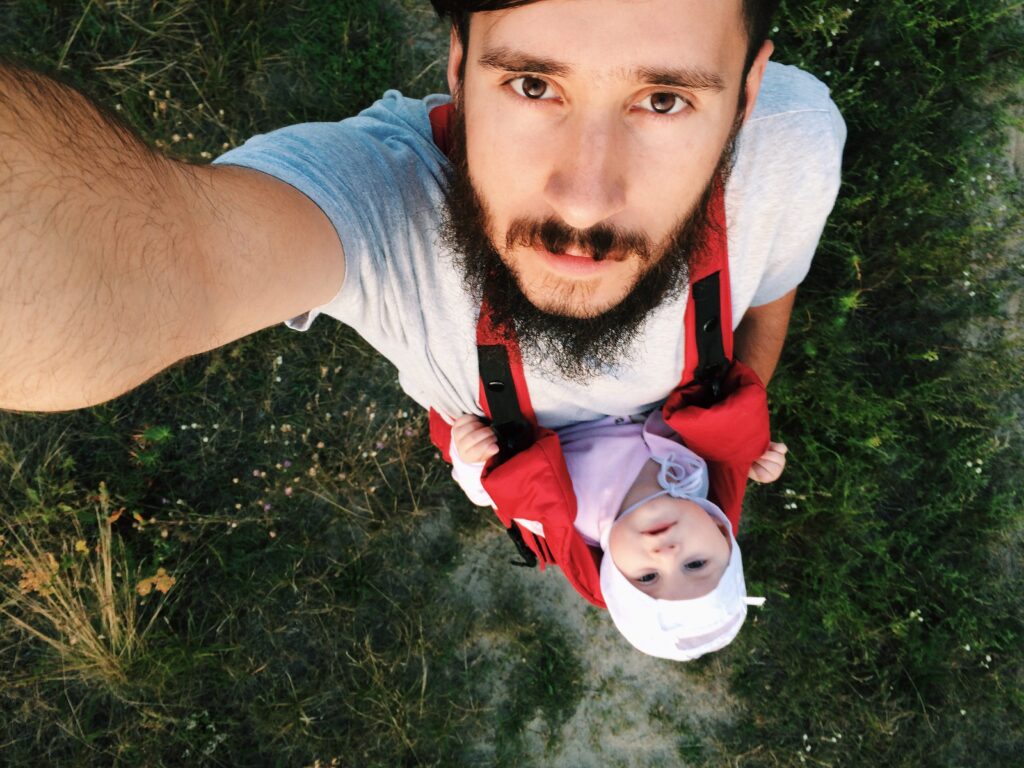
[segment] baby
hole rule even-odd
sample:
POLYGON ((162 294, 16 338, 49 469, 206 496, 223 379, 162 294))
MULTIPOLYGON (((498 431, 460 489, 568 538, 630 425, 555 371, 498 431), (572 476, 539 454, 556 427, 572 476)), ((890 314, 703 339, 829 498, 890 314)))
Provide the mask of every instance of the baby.
MULTIPOLYGON (((637 649, 662 658, 688 660, 723 647, 735 637, 745 617, 747 604, 760 604, 764 599, 746 597, 740 552, 725 514, 709 500, 706 462, 683 445, 656 409, 644 420, 611 417, 562 428, 557 432, 577 500, 575 528, 587 543, 603 550, 600 574, 602 596, 618 629, 637 649)), ((476 416, 463 415, 453 424, 451 452, 453 476, 475 504, 492 505, 480 479, 486 460, 499 451, 495 433, 476 416)), ((785 467, 786 445, 772 442, 751 468, 749 478, 759 482, 775 481, 785 467)), ((541 536, 544 532, 538 522, 516 517, 521 526, 541 536)))

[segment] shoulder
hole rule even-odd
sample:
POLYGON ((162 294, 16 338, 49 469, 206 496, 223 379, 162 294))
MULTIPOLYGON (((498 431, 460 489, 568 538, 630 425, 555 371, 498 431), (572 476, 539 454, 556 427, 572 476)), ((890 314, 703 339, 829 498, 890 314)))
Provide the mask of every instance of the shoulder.
POLYGON ((846 134, 845 123, 826 85, 812 75, 796 67, 770 62, 767 67, 754 110, 740 131, 737 150, 737 171, 743 171, 745 165, 756 164, 758 170, 775 168, 788 164, 790 173, 798 166, 813 170, 838 172, 846 134))
POLYGON ((433 143, 429 120, 429 109, 446 98, 410 99, 391 89, 379 100, 357 115, 334 122, 319 122, 296 124, 251 137, 242 145, 215 159, 215 163, 245 166, 268 173, 299 188, 321 205, 341 188, 366 188, 368 179, 379 185, 394 186, 435 182, 441 179, 445 158, 433 143))
POLYGON ((794 67, 769 62, 755 108, 739 133, 734 164, 727 185, 727 209, 732 221, 741 222, 744 227, 754 227, 763 215, 776 223, 789 216, 823 224, 831 209, 840 185, 842 152, 846 137, 845 124, 825 85, 812 75, 794 67))
POLYGON ((834 108, 827 86, 813 75, 794 66, 781 64, 777 62, 769 62, 766 68, 759 96, 750 120, 756 121, 793 113, 824 112, 834 108))
POLYGON ((842 154, 847 128, 825 85, 812 75, 792 66, 769 63, 755 107, 739 134, 734 164, 726 187, 726 213, 729 224, 729 257, 737 268, 733 271, 734 325, 749 306, 766 303, 787 293, 804 278, 840 188, 842 154))

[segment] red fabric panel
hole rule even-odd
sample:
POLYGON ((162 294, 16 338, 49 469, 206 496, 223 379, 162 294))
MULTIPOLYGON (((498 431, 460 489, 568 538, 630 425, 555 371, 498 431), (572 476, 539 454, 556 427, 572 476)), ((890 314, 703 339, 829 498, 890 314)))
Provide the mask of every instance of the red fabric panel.
POLYGON ((449 154, 450 147, 449 132, 450 120, 453 109, 453 103, 449 103, 436 107, 430 111, 429 118, 432 130, 432 137, 435 144, 446 156, 449 154))
POLYGON ((545 527, 544 546, 525 531, 523 537, 542 562, 557 564, 575 589, 588 601, 601 608, 605 607, 600 591, 599 559, 573 527, 577 509, 575 496, 564 460, 558 436, 550 430, 540 428, 537 440, 530 448, 516 455, 497 467, 486 469, 482 479, 483 485, 499 510, 498 516, 508 526, 515 516, 538 521, 545 527))
POLYGON ((710 498, 721 507, 732 523, 736 533, 748 475, 751 464, 765 452, 770 439, 770 432, 766 389, 755 372, 740 361, 734 361, 722 385, 723 398, 709 406, 704 403, 705 393, 695 385, 676 387, 661 410, 666 423, 679 434, 685 444, 707 462, 709 472, 710 498))
POLYGON ((449 451, 451 443, 451 426, 441 416, 437 411, 432 408, 429 411, 429 435, 432 442, 438 449, 446 462, 451 463, 451 457, 449 451))

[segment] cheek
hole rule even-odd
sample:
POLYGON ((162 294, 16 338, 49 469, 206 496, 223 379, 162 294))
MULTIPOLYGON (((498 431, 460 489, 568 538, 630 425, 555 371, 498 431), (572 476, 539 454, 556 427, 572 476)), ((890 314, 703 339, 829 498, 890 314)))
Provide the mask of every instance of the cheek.
POLYGON ((674 222, 694 205, 710 180, 719 159, 727 134, 720 137, 711 129, 697 129, 690 131, 674 132, 663 140, 641 143, 632 154, 633 161, 629 164, 630 188, 634 194, 634 201, 640 210, 660 212, 654 220, 674 222))
POLYGON ((607 554, 613 557, 613 561, 620 570, 628 570, 635 566, 638 556, 639 550, 635 535, 631 535, 630 531, 623 526, 615 525, 612 530, 609 540, 609 550, 607 554))
POLYGON ((530 202, 536 204, 543 186, 542 178, 545 159, 542 155, 542 149, 535 136, 526 135, 515 121, 515 115, 509 110, 502 108, 501 100, 491 97, 489 102, 479 101, 475 108, 466 108, 467 132, 467 155, 470 172, 474 185, 487 207, 492 220, 501 229, 513 218, 531 213, 530 202))

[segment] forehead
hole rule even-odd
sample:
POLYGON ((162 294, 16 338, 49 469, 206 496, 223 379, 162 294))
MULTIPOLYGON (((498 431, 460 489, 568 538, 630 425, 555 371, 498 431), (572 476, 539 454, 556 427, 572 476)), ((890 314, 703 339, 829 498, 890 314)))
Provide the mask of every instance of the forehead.
POLYGON ((524 6, 501 11, 473 13, 470 40, 471 51, 477 56, 486 51, 501 48, 564 62, 572 67, 572 74, 595 80, 628 79, 633 73, 670 66, 684 66, 719 73, 728 83, 739 78, 746 50, 746 32, 743 22, 741 0, 552 0, 541 0, 524 6))

